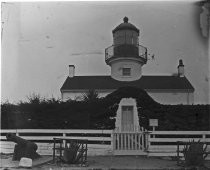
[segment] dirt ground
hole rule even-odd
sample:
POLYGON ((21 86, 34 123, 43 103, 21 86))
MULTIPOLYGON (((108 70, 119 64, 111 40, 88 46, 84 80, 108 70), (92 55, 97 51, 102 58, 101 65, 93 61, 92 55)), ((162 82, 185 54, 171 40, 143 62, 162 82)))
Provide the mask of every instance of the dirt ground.
MULTIPOLYGON (((42 158, 33 161, 33 165, 32 169, 34 170, 43 169, 55 170, 56 169, 67 169, 71 170, 75 169, 80 169, 101 170, 99 169, 106 170, 110 169, 114 170, 121 169, 119 170, 128 169, 136 169, 134 170, 142 169, 140 170, 147 169, 164 169, 164 170, 168 169, 172 170, 185 169, 181 166, 178 166, 176 161, 169 158, 170 157, 160 158, 155 157, 137 156, 92 156, 87 158, 87 165, 84 167, 66 164, 57 163, 53 163, 52 158, 52 156, 42 156, 42 158)), ((12 161, 12 156, 11 154, 9 155, 2 155, 0 156, 1 162, 0 169, 23 169, 18 166, 19 165, 19 161, 12 161)), ((206 161, 205 164, 206 168, 203 169, 208 169, 210 170, 210 161, 206 161)))

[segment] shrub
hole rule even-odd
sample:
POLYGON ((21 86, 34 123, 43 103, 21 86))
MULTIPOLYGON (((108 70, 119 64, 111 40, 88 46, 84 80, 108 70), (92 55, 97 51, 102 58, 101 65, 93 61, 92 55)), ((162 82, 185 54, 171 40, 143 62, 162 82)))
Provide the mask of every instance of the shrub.
POLYGON ((136 100, 140 125, 149 130, 149 119, 159 119, 159 125, 156 130, 197 130, 201 131, 210 130, 210 105, 166 105, 160 104, 155 101, 148 95, 146 91, 136 87, 122 87, 102 98, 98 98, 97 91, 91 90, 84 95, 83 101, 71 100, 64 102, 53 98, 51 99, 45 99, 40 97, 40 95, 33 94, 28 97, 28 102, 20 102, 16 104, 5 103, 1 104, 1 128, 8 129, 16 128, 39 129, 111 129, 115 129, 115 119, 119 104, 122 98, 133 98, 136 100))
POLYGON ((194 140, 192 141, 188 144, 185 145, 183 151, 185 161, 185 165, 188 166, 202 166, 204 165, 204 161, 205 159, 208 155, 208 153, 206 153, 207 145, 202 142, 198 141, 199 142, 195 142, 194 140), (206 145, 205 147, 203 146, 206 145))

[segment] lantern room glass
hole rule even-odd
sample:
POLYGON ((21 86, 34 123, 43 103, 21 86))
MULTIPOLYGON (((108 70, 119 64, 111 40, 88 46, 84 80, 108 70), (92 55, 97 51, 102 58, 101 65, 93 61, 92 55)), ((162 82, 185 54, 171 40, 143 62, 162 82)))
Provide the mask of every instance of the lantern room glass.
POLYGON ((116 32, 116 34, 115 32, 113 36, 114 40, 114 45, 120 45, 125 44, 134 45, 138 45, 138 33, 136 31, 130 30, 120 30, 116 32))

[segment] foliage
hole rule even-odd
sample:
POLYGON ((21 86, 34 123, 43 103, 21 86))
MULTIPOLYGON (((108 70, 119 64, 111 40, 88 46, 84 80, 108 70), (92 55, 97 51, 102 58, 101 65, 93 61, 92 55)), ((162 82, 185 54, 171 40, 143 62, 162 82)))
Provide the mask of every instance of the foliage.
POLYGON ((83 101, 90 102, 98 99, 99 97, 99 95, 97 91, 93 89, 88 89, 90 90, 82 95, 82 99, 83 101))
POLYGON ((71 100, 64 102, 54 98, 46 99, 34 94, 28 97, 28 102, 20 102, 16 105, 9 102, 1 104, 2 120, 1 124, 3 129, 21 128, 32 129, 32 128, 37 129, 111 129, 115 128, 115 118, 119 103, 122 98, 132 98, 136 99, 139 119, 141 125, 147 129, 149 129, 149 119, 154 118, 159 119, 159 125, 157 130, 210 130, 210 126, 209 122, 210 118, 210 105, 163 105, 156 102, 142 89, 135 87, 122 87, 103 98, 99 98, 97 93, 93 90, 90 90, 86 95, 85 99, 81 101, 71 100))
POLYGON ((185 165, 188 166, 202 166, 204 165, 204 161, 205 159, 208 155, 208 153, 206 153, 207 145, 202 142, 198 141, 199 142, 195 142, 194 140, 190 142, 184 146, 183 152, 185 160, 185 165), (204 146, 205 144, 205 148, 204 146))
POLYGON ((83 156, 85 151, 81 144, 71 141, 69 144, 69 147, 67 144, 65 147, 63 155, 63 158, 62 158, 65 163, 72 164, 77 164, 82 162, 80 160, 83 156))
POLYGON ((1 104, 1 128, 4 129, 8 129, 17 124, 16 119, 13 118, 15 117, 14 114, 17 113, 17 108, 18 110, 17 106, 8 102, 4 102, 6 103, 1 104))
POLYGON ((39 94, 36 94, 34 93, 32 94, 28 96, 27 95, 27 99, 28 99, 30 104, 39 104, 43 101, 42 100, 39 94))

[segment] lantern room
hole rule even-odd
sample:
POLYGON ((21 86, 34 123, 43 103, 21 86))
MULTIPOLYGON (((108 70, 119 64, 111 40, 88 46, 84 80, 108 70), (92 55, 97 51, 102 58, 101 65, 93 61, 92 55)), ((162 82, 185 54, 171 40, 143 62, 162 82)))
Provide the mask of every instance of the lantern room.
POLYGON ((113 45, 105 49, 105 60, 108 65, 111 66, 111 77, 117 80, 122 81, 131 81, 138 80, 141 76, 141 72, 142 72, 141 68, 147 61, 147 49, 139 44, 139 29, 137 28, 132 24, 128 22, 128 18, 124 17, 123 21, 125 21, 119 25, 112 31, 113 35, 113 45))
POLYGON ((133 25, 129 23, 128 22, 128 18, 126 17, 124 17, 124 23, 121 24, 115 28, 112 32, 113 33, 114 45, 128 44, 133 45, 138 45, 138 39, 139 33, 139 29, 138 29, 133 25))

